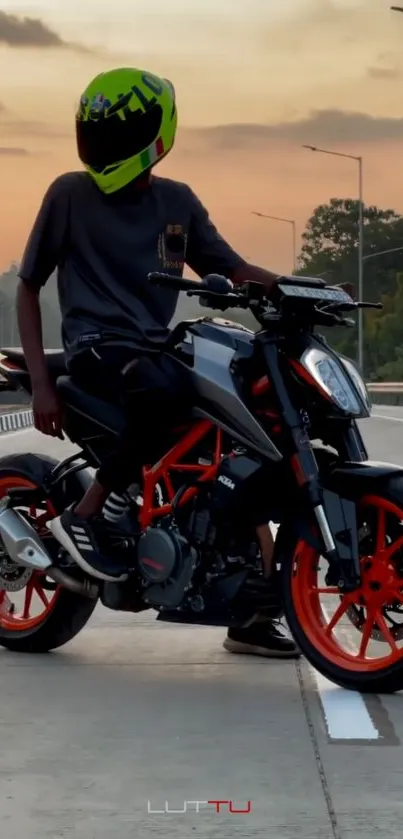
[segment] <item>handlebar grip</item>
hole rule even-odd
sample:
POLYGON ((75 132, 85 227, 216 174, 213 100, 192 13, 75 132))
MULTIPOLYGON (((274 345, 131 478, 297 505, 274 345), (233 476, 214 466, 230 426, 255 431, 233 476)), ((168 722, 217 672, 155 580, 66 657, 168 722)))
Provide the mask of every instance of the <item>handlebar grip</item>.
POLYGON ((198 287, 198 283, 197 282, 173 275, 157 272, 152 272, 148 274, 148 279, 151 284, 173 289, 173 290, 184 291, 192 290, 198 287))
POLYGON ((216 274, 209 274, 204 276, 201 283, 202 288, 207 290, 209 292, 213 292, 218 294, 227 295, 232 291, 234 287, 232 282, 226 277, 222 275, 216 274))
POLYGON ((233 284, 226 277, 215 274, 206 275, 200 282, 169 274, 157 272, 152 272, 148 274, 148 279, 151 284, 180 291, 189 291, 200 295, 214 293, 223 296, 227 296, 233 288, 233 284))

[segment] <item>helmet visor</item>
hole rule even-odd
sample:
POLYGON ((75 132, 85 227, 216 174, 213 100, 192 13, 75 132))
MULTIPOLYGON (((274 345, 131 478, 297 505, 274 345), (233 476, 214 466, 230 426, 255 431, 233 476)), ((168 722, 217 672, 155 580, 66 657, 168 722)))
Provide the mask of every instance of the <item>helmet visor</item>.
POLYGON ((117 115, 86 121, 76 120, 76 132, 78 152, 81 161, 95 170, 102 171, 107 167, 140 154, 152 144, 159 136, 163 118, 163 111, 160 104, 156 104, 145 112, 138 111, 128 113, 124 120, 117 115))

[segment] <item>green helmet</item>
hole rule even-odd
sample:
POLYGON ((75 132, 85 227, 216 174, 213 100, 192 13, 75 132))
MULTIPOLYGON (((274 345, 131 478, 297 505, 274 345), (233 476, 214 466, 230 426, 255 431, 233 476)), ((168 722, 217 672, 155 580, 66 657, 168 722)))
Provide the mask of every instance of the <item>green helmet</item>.
POLYGON ((177 125, 177 114, 174 88, 170 82, 143 70, 132 68, 119 68, 98 75, 88 86, 82 95, 76 116, 76 133, 79 158, 100 189, 106 193, 112 193, 122 188, 148 170, 170 151, 174 143, 177 125))

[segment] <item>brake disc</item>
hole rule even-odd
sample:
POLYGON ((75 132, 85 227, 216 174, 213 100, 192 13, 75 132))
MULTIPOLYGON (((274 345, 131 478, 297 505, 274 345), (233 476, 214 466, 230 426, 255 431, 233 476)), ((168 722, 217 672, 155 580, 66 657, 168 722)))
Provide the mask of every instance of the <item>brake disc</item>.
MULTIPOLYGON (((388 624, 388 628, 395 641, 403 639, 403 609, 402 604, 396 602, 383 606, 382 613, 388 624), (391 611, 402 618, 402 622, 394 621, 391 611)), ((356 604, 352 604, 346 611, 346 616, 358 631, 362 633, 366 622, 364 609, 356 604)), ((385 642, 384 635, 375 622, 370 633, 370 638, 379 642, 385 642)), ((366 538, 371 537, 371 530, 365 525, 358 530, 359 543, 362 544, 366 538)), ((387 537, 388 542, 391 542, 390 537, 387 537)))
MULTIPOLYGON (((392 610, 403 618, 403 612, 399 605, 391 604, 382 608, 382 613, 387 621, 390 632, 395 640, 401 640, 403 637, 403 621, 400 623, 395 622, 391 616, 390 611, 392 610)), ((346 615, 352 624, 356 627, 358 631, 362 632, 366 621, 363 609, 353 604, 346 611, 346 615)), ((383 634, 374 622, 371 632, 370 638, 377 641, 381 642, 385 641, 383 634)))
POLYGON ((0 590, 8 592, 17 592, 25 588, 32 576, 33 570, 22 567, 13 562, 8 556, 0 554, 0 590))

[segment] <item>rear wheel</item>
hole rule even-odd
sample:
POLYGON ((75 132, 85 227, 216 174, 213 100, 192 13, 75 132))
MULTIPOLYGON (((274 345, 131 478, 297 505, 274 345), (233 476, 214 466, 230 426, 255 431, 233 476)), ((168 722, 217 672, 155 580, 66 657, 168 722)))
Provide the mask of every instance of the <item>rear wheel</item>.
POLYGON ((303 653, 318 671, 340 686, 362 692, 392 693, 403 689, 403 498, 385 491, 385 496, 364 496, 359 505, 359 535, 362 582, 358 590, 343 595, 337 587, 327 586, 324 580, 327 564, 314 548, 301 540, 283 559, 285 608, 288 624, 303 653))
MULTIPOLYGON (((18 652, 44 653, 62 646, 75 637, 86 624, 95 608, 96 600, 85 598, 64 589, 58 585, 43 573, 23 568, 12 562, 2 547, 0 547, 0 646, 18 652)), ((39 534, 46 540, 52 540, 45 524, 58 513, 48 501, 44 500, 38 507, 26 509, 19 508, 20 512, 27 517, 39 534)), ((20 473, 14 474, 8 468, 7 473, 0 469, 0 499, 12 488, 35 488, 35 484, 27 477, 22 477, 20 473)))

